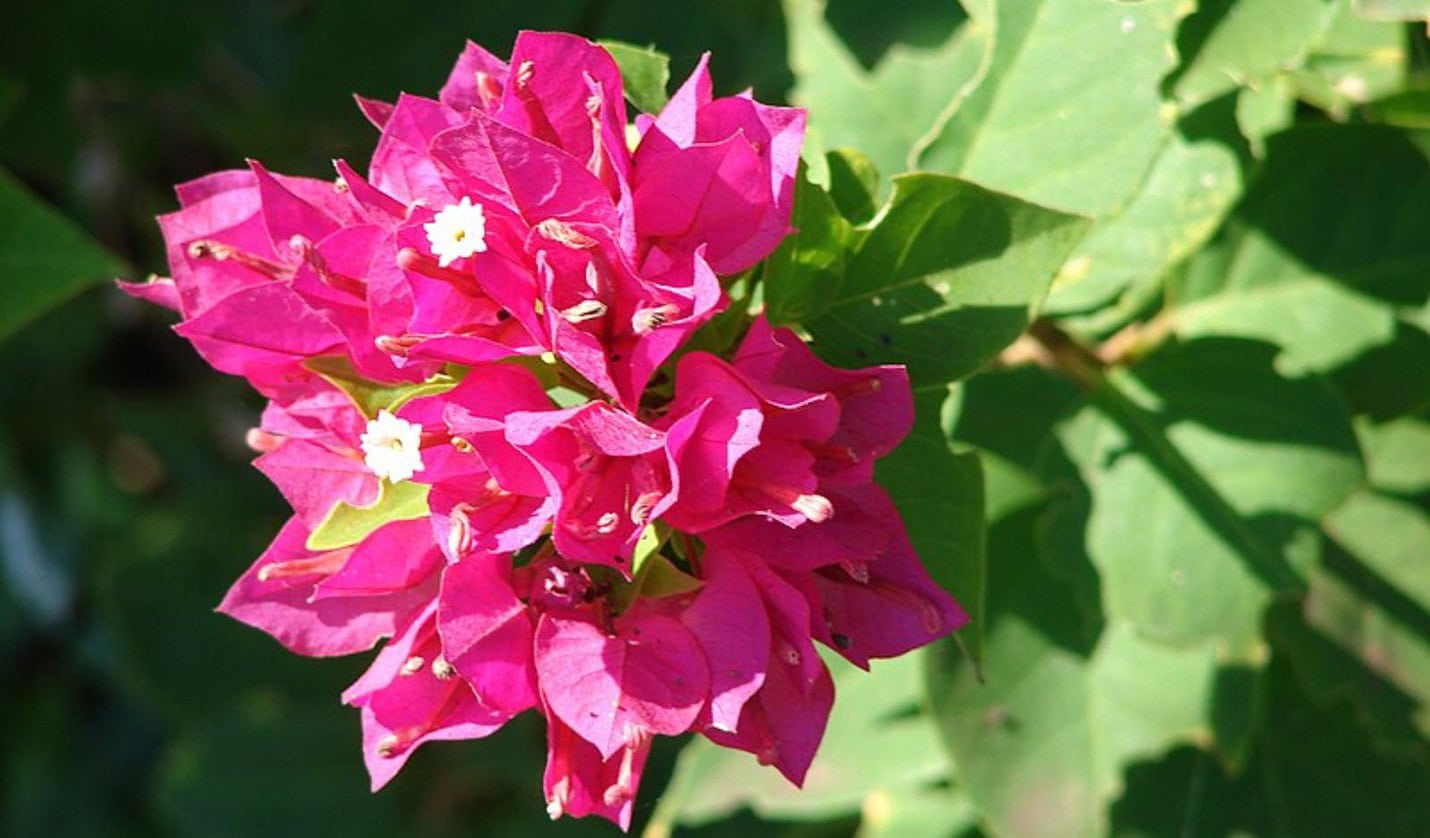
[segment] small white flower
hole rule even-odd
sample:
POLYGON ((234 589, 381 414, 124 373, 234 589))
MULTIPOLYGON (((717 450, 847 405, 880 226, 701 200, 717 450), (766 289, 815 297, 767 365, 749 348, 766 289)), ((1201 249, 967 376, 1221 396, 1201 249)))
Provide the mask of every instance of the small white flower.
POLYGON ((360 438, 361 447, 364 453, 364 464, 379 478, 395 483, 410 479, 414 474, 424 469, 420 451, 421 426, 396 417, 387 410, 381 410, 377 418, 368 422, 365 431, 360 438))
POLYGON ((438 257, 440 267, 446 267, 456 260, 487 250, 485 241, 486 225, 482 204, 474 204, 469 197, 463 197, 459 203, 448 205, 438 212, 432 221, 423 227, 434 255, 438 257))

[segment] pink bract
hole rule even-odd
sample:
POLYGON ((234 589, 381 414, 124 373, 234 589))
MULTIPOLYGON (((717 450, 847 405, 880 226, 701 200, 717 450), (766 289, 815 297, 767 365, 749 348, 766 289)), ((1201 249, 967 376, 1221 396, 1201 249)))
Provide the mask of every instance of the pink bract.
POLYGON ((176 330, 216 369, 245 378, 269 403, 246 441, 294 514, 218 608, 303 655, 330 656, 381 648, 367 671, 342 697, 361 711, 363 756, 375 791, 389 781, 423 742, 486 737, 526 710, 545 717, 548 751, 543 786, 550 815, 600 815, 627 829, 653 737, 696 733, 751 754, 798 785, 815 757, 835 694, 816 641, 862 667, 948 635, 968 618, 919 563, 893 502, 873 481, 874 467, 913 427, 913 395, 901 366, 840 370, 822 362, 795 333, 731 303, 726 284, 770 255, 789 230, 805 112, 758 103, 749 92, 716 98, 705 56, 659 114, 628 114, 620 70, 605 48, 570 34, 522 32, 506 61, 469 42, 436 99, 404 94, 393 103, 357 99, 380 136, 366 172, 336 160, 332 181, 279 175, 255 162, 178 186, 180 209, 160 218, 172 275, 123 290, 180 313, 176 330), (691 338, 720 313, 722 335, 692 352, 691 338))

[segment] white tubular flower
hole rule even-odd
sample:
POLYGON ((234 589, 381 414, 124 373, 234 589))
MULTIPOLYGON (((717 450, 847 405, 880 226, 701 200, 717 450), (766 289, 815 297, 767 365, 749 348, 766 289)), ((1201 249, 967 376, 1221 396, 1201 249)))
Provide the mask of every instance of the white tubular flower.
POLYGON ((487 249, 485 241, 486 225, 482 204, 474 204, 469 197, 463 197, 458 203, 448 205, 438 212, 432 221, 423 226, 433 254, 438 258, 440 267, 447 267, 456 259, 468 257, 487 249))
POLYGON ((421 426, 396 417, 387 410, 381 410, 377 418, 368 422, 366 430, 360 437, 361 447, 364 453, 364 462, 368 469, 381 479, 396 483, 409 479, 416 473, 424 469, 420 451, 421 426))

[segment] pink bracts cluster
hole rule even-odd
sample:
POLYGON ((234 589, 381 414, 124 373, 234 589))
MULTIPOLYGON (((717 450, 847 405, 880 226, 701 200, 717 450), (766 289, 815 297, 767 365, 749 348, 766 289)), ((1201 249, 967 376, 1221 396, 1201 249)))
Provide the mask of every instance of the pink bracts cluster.
POLYGON ((508 63, 469 43, 437 100, 404 95, 394 104, 359 100, 381 135, 366 178, 340 160, 333 182, 273 174, 257 163, 179 186, 180 210, 161 219, 173 276, 124 289, 181 312, 178 330, 217 369, 246 378, 270 403, 248 441, 295 514, 219 607, 303 655, 344 655, 386 644, 343 699, 362 710, 363 752, 375 789, 387 783, 421 742, 484 737, 526 709, 545 715, 549 752, 544 786, 551 816, 598 814, 626 827, 652 736, 695 732, 750 753, 800 784, 819 744, 834 692, 814 640, 857 663, 900 654, 952 631, 967 618, 921 567, 891 501, 873 481, 873 465, 911 429, 913 401, 902 367, 839 370, 821 363, 795 334, 755 317, 730 357, 677 349, 729 302, 720 278, 749 270, 787 234, 805 114, 738 96, 713 98, 705 59, 659 114, 628 118, 618 66, 603 48, 568 34, 521 33, 508 63))

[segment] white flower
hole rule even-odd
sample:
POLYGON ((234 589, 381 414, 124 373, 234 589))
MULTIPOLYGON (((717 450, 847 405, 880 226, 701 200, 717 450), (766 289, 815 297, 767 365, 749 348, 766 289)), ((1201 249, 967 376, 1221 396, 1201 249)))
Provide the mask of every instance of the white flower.
POLYGON ((434 255, 438 257, 440 267, 446 267, 456 260, 487 250, 485 241, 486 227, 482 204, 474 204, 469 197, 463 197, 459 203, 448 205, 438 212, 432 221, 423 227, 434 255))
POLYGON ((368 422, 366 430, 360 437, 361 447, 364 453, 364 464, 379 478, 395 483, 410 479, 414 474, 424 469, 420 451, 421 427, 395 416, 387 410, 381 410, 377 418, 368 422))

